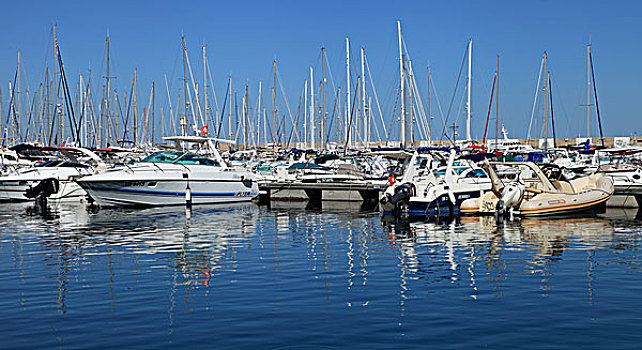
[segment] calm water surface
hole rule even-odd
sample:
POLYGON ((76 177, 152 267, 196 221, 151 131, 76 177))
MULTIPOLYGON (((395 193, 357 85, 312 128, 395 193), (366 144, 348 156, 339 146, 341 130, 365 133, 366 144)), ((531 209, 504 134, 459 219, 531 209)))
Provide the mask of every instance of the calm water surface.
POLYGON ((195 207, 190 213, 181 208, 100 210, 91 214, 83 205, 58 205, 43 211, 32 204, 1 204, 0 211, 0 347, 8 349, 167 348, 265 348, 269 349, 336 348, 453 348, 640 348, 642 341, 642 221, 635 219, 636 212, 611 211, 597 218, 497 221, 490 217, 470 217, 448 222, 399 223, 351 206, 310 210, 297 203, 283 208, 247 205, 195 207))

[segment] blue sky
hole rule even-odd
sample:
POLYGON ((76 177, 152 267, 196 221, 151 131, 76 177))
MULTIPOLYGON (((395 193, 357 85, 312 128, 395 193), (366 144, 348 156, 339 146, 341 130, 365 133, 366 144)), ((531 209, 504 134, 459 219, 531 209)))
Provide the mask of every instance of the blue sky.
POLYGON ((426 67, 429 63, 442 108, 449 105, 468 38, 473 38, 473 136, 482 137, 497 54, 501 62, 500 118, 512 137, 525 137, 531 113, 542 53, 547 50, 553 83, 553 95, 558 137, 574 137, 585 133, 585 109, 586 79, 586 44, 591 40, 601 112, 605 134, 626 136, 639 133, 641 125, 637 104, 640 99, 642 71, 639 66, 642 3, 638 1, 540 1, 274 1, 219 2, 215 1, 170 2, 154 1, 63 1, 10 2, 4 5, 0 35, 0 85, 2 89, 3 123, 6 116, 8 83, 13 79, 16 67, 16 50, 21 49, 24 71, 23 82, 33 91, 42 79, 51 38, 51 26, 55 23, 69 81, 75 85, 79 74, 93 70, 95 98, 100 90, 98 80, 104 73, 105 37, 109 30, 111 44, 112 76, 116 76, 115 88, 129 92, 134 67, 138 69, 138 96, 140 109, 147 104, 151 82, 157 83, 157 110, 167 105, 164 89, 164 74, 169 78, 172 97, 178 95, 182 73, 180 37, 185 34, 195 76, 202 77, 201 45, 206 44, 217 97, 223 99, 229 74, 233 77, 235 91, 242 96, 246 80, 250 87, 250 105, 255 104, 259 79, 264 83, 263 100, 267 100, 272 71, 272 60, 276 58, 281 80, 294 110, 312 65, 320 76, 320 47, 325 46, 334 81, 345 93, 345 37, 350 36, 354 71, 358 69, 359 47, 364 46, 380 98, 392 126, 398 79, 396 20, 401 20, 404 37, 422 94, 426 95, 426 67))

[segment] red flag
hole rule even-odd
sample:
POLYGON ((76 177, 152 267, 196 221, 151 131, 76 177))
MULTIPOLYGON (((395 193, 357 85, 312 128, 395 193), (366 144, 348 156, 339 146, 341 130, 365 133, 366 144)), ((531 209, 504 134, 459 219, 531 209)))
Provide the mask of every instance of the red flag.
POLYGON ((205 125, 201 127, 200 130, 201 135, 207 135, 208 133, 208 125, 205 125))

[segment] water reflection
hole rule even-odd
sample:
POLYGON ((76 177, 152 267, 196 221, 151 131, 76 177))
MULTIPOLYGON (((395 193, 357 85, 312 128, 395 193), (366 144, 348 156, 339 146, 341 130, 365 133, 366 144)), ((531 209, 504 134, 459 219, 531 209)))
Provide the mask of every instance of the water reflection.
MULTIPOLYGON (((354 203, 337 206, 306 207, 305 203, 278 203, 268 207, 251 204, 194 207, 188 211, 182 207, 91 211, 81 204, 67 204, 39 207, 32 204, 0 204, 0 252, 8 258, 1 261, 0 282, 10 279, 18 293, 5 292, 5 304, 18 301, 25 312, 38 303, 53 305, 58 315, 106 303, 113 314, 124 313, 123 306, 161 309, 167 316, 164 326, 171 335, 181 312, 223 310, 217 314, 199 315, 204 319, 221 316, 237 335, 260 331, 263 327, 243 328, 244 320, 274 319, 285 324, 310 324, 314 328, 325 319, 340 320, 375 311, 381 318, 394 321, 394 326, 381 320, 368 331, 396 328, 404 335, 415 318, 433 312, 425 306, 451 302, 449 311, 462 312, 453 305, 502 298, 503 303, 516 295, 546 297, 567 280, 581 288, 582 297, 592 305, 596 294, 598 277, 605 268, 620 264, 630 271, 640 267, 640 224, 636 213, 615 211, 591 218, 497 220, 493 217, 467 217, 427 222, 408 222, 386 217, 354 203), (79 301, 81 294, 91 301, 87 305, 79 301), (34 291, 44 294, 35 302, 34 291), (300 310, 311 319, 301 319, 300 310)), ((434 318, 447 318, 448 312, 434 318)), ((529 303, 542 301, 531 297, 529 303)))
MULTIPOLYGON (((549 283, 552 274, 551 264, 562 260, 566 251, 586 251, 586 273, 589 283, 588 293, 592 294, 591 284, 593 271, 595 267, 595 250, 620 245, 616 237, 615 220, 602 217, 581 217, 558 219, 533 219, 497 220, 493 217, 483 217, 463 217, 446 220, 422 222, 410 222, 387 217, 382 218, 382 224, 391 241, 397 248, 400 258, 401 277, 403 281, 400 286, 402 293, 406 290, 405 280, 422 279, 435 283, 444 278, 449 278, 451 283, 464 283, 468 286, 471 298, 476 299, 478 291, 478 275, 493 282, 493 290, 500 296, 504 295, 500 285, 507 277, 508 269, 513 269, 512 274, 536 274, 541 276, 541 290, 551 290, 549 283), (510 263, 516 256, 523 266, 517 270, 510 263)), ((631 230, 632 222, 627 222, 627 231, 631 230)))

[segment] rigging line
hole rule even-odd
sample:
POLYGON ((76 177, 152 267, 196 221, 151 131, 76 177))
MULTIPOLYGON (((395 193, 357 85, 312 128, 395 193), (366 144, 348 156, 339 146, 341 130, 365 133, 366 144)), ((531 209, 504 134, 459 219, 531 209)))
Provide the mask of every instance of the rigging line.
MULTIPOLYGON (((30 134, 31 126, 32 115, 34 114, 35 104, 36 106, 36 97, 37 93, 35 91, 34 93, 33 100, 29 109, 30 110, 29 112, 27 124, 27 129, 25 138, 28 142, 30 134)), ((41 85, 40 89, 42 87, 42 83, 41 85)))
MULTIPOLYGON (((222 128, 223 120, 225 116, 226 107, 229 94, 230 94, 230 81, 228 78, 228 84, 224 101, 222 110, 220 116, 220 120, 218 124, 217 133, 217 138, 220 138, 220 133, 222 128)), ((218 144, 218 141, 215 143, 218 144)))
MULTIPOLYGON (((14 113, 14 119, 15 119, 14 98, 15 93, 15 89, 11 89, 11 95, 9 103, 10 108, 8 108, 6 123, 6 125, 10 125, 10 118, 12 114, 13 111, 14 113)), ((2 145, 4 146, 7 137, 6 132, 8 128, 3 131, 2 145)), ((14 81, 13 86, 15 86, 15 84, 17 77, 18 71, 17 73, 17 69, 16 72, 14 76, 14 81)))
POLYGON ((364 59, 367 68, 370 81, 371 88, 373 92, 375 99, 378 111, 379 111, 380 118, 384 133, 386 140, 388 139, 388 131, 387 131, 382 112, 380 104, 376 90, 374 81, 371 74, 370 68, 368 63, 367 56, 365 56, 364 59))
MULTIPOLYGON (((216 94, 214 87, 212 75, 211 70, 209 66, 209 60, 210 59, 206 58, 207 67, 206 68, 207 70, 210 83, 210 87, 212 92, 215 104, 216 109, 216 113, 212 113, 210 109, 210 115, 215 117, 217 113, 218 115, 219 107, 219 106, 216 94)), ((213 124, 215 122, 214 121, 213 117, 209 117, 212 121, 213 124)))
POLYGON ((325 143, 329 143, 330 131, 332 128, 333 122, 336 116, 338 99, 341 90, 339 87, 336 94, 335 95, 335 102, 334 102, 332 114, 330 119, 328 129, 328 134, 327 132, 325 143))
POLYGON ((286 143, 286 149, 289 148, 289 144, 291 143, 293 133, 298 123, 300 112, 302 100, 302 95, 304 94, 300 94, 299 98, 299 102, 297 107, 297 111, 295 117, 295 122, 291 130, 286 143))
MULTIPOLYGON (((357 93, 353 98, 352 106, 350 115, 348 128, 347 131, 346 140, 344 146, 343 156, 345 156, 348 148, 348 144, 350 139, 350 131, 352 127, 353 116, 354 114, 356 101, 357 99, 357 93)), ((356 87, 355 91, 357 90, 360 84, 360 76, 358 76, 357 79, 356 87)))
POLYGON ((531 117, 527 134, 527 139, 530 139, 531 129, 532 126, 535 113, 537 99, 541 82, 542 72, 545 60, 546 53, 545 51, 544 57, 543 57, 541 62, 540 67, 537 84, 535 94, 532 111, 531 117))
POLYGON ((447 112, 446 117, 442 131, 442 136, 441 141, 444 135, 454 146, 454 141, 450 138, 446 131, 447 123, 449 119, 450 114, 456 95, 457 90, 460 82, 463 69, 465 65, 468 54, 468 44, 467 44, 458 75, 453 93, 447 112))
MULTIPOLYGON (((194 97, 196 104, 197 109, 199 118, 202 126, 206 124, 204 119, 199 100, 197 87, 195 83, 194 77, 192 69, 191 64, 187 50, 185 50, 185 55, 190 76, 191 83, 194 90, 194 97)), ((190 101, 192 100, 191 93, 190 95, 190 101)), ((198 127, 198 123, 194 123, 197 124, 197 129, 198 127)), ((190 107, 193 109, 193 106, 190 107)), ((195 113, 195 111, 192 112, 195 113)), ((194 119, 196 119, 195 116, 194 119)))
MULTIPOLYGON (((294 126, 294 122, 290 106, 285 93, 280 76, 278 68, 276 68, 276 72, 278 84, 283 97, 281 98, 285 101, 286 107, 288 111, 289 116, 292 123, 294 126)), ((296 129, 294 129, 295 131, 295 140, 297 140, 297 143, 300 138, 296 129)))
POLYGON ((600 133, 600 135, 602 147, 605 147, 605 144, 603 135, 602 126, 599 107, 596 86, 594 71, 593 62, 591 53, 589 53, 589 57, 591 69, 591 74, 593 85, 594 95, 597 114, 600 133))
MULTIPOLYGON (((122 139, 124 140, 127 139, 127 134, 129 122, 129 114, 131 106, 132 101, 134 85, 134 81, 132 79, 132 84, 130 90, 130 94, 125 115, 125 119, 123 123, 123 135, 122 139)), ((123 112, 122 114, 122 109, 120 105, 120 99, 118 102, 118 106, 121 117, 122 119, 123 112)), ((136 142, 136 140, 133 141, 136 142)))

